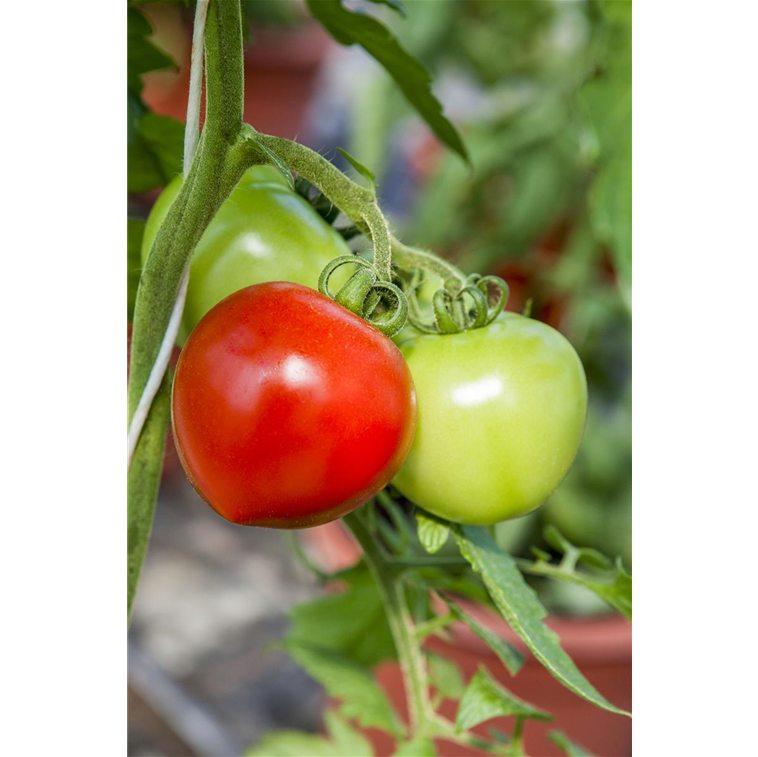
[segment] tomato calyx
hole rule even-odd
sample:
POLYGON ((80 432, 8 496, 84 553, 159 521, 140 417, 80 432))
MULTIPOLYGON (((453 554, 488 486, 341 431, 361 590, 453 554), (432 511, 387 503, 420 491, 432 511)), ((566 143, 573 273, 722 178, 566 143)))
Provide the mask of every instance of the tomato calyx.
POLYGON ((391 282, 380 280, 371 263, 355 255, 346 255, 335 258, 324 268, 320 276, 318 286, 319 292, 370 323, 386 336, 391 337, 400 332, 408 320, 408 302, 406 296, 400 288, 391 282), (337 268, 348 264, 357 265, 359 269, 345 283, 335 295, 329 289, 329 280, 337 268))
POLYGON ((436 291, 432 298, 433 322, 424 322, 417 297, 418 285, 411 287, 407 294, 409 302, 409 314, 408 319, 415 328, 423 333, 440 334, 452 334, 488 326, 504 308, 508 298, 509 288, 507 284, 502 278, 492 275, 482 276, 474 272, 466 278, 465 285, 456 291, 445 288, 436 291), (490 297, 490 287, 494 288, 497 296, 493 301, 490 297))

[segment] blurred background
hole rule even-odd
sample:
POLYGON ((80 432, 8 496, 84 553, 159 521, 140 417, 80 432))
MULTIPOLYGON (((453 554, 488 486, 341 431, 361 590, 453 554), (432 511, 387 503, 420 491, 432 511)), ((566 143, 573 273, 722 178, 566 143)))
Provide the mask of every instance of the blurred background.
MULTIPOLYGON (((338 47, 307 15, 298 0, 255 0, 244 3, 247 22, 245 119, 261 131, 297 139, 352 171, 335 149, 342 146, 377 175, 381 204, 399 238, 451 258, 465 270, 496 273, 510 284, 509 310, 527 311, 563 332, 578 351, 587 372, 590 402, 585 437, 574 466, 561 486, 535 514, 497 526, 497 540, 512 553, 527 555, 531 546, 544 546, 541 533, 551 523, 575 544, 597 548, 631 568, 631 10, 629 3, 472 0, 404 1, 406 20, 379 6, 369 7, 431 71, 436 94, 465 139, 474 168, 444 150, 416 116, 387 74, 362 49, 338 47)), ((129 753, 132 757, 239 754, 269 730, 285 727, 319 731, 324 700, 319 687, 273 644, 285 632, 288 608, 320 591, 311 576, 294 557, 287 537, 280 532, 232 526, 215 515, 195 494, 169 449, 153 535, 135 605, 129 644, 129 753)), ((184 120, 193 11, 178 2, 137 5, 153 27, 152 41, 175 61, 176 69, 145 74, 142 98, 153 112, 184 120)), ((558 616, 595 617, 608 611, 595 596, 568 584, 536 584, 545 605, 558 616)), ((340 567, 351 560, 351 546, 334 523, 300 536, 302 548, 323 567, 340 567)), ((130 194, 130 215, 146 217, 157 191, 130 194)))

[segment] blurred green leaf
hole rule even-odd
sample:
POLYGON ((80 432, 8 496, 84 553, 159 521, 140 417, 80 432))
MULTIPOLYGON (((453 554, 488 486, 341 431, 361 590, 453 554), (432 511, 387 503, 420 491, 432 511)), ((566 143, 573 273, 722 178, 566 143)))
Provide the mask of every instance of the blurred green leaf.
POLYGON ((448 539, 450 530, 449 523, 437 517, 418 508, 417 507, 414 513, 416 519, 418 531, 418 537, 420 542, 427 553, 432 554, 437 552, 444 546, 448 539))
POLYGON ((128 217, 127 222, 127 321, 131 322, 141 270, 141 247, 145 226, 145 220, 128 217))
POLYGON ((518 698, 494 680, 484 667, 480 668, 468 685, 460 701, 456 717, 456 730, 461 731, 467 730, 487 720, 497 717, 513 715, 533 719, 547 721, 552 720, 552 715, 518 698))
POLYGON ((245 757, 315 757, 373 757, 374 753, 369 741, 358 733, 344 720, 335 713, 327 710, 324 715, 325 724, 329 737, 307 734, 296 731, 281 731, 267 734, 257 746, 247 749, 244 754, 245 757))
POLYGON ((344 655, 331 650, 306 645, 287 638, 282 646, 305 670, 309 675, 322 684, 329 695, 342 700, 340 710, 346 717, 354 718, 364 727, 377 727, 397 736, 403 734, 403 728, 395 712, 367 666, 358 664, 344 655))
POLYGON ((402 16, 406 16, 405 10, 402 4, 399 0, 366 0, 372 3, 381 5, 385 5, 391 8, 402 16))
POLYGON ((431 683, 437 690, 442 697, 454 700, 460 699, 465 687, 464 682, 456 665, 447 658, 431 653, 427 655, 429 667, 431 683))
POLYGON ((593 226, 599 239, 609 244, 618 273, 621 290, 627 303, 631 304, 632 258, 632 159, 630 142, 628 150, 616 155, 607 165, 602 168, 592 187, 589 200, 593 226))
POLYGON ((402 48, 389 30, 373 17, 345 9, 339 0, 306 0, 306 4, 314 18, 320 22, 336 41, 345 46, 358 44, 381 64, 394 80, 408 100, 440 140, 464 159, 468 161, 467 151, 455 127, 442 113, 442 106, 431 91, 431 78, 424 66, 402 48))
POLYGON ((345 590, 327 595, 293 608, 291 615, 292 624, 286 638, 287 643, 304 644, 338 652, 347 659, 359 664, 371 667, 382 661, 396 658, 395 647, 380 595, 365 563, 361 563, 338 577, 348 585, 345 590))
POLYGON ((142 91, 141 75, 150 71, 159 70, 173 67, 174 63, 171 58, 153 44, 148 38, 152 32, 151 25, 145 16, 133 7, 128 7, 127 12, 127 82, 129 91, 138 94, 142 91))
POLYGON ((618 272, 621 290, 627 304, 631 304, 632 237, 632 155, 631 2, 619 0, 612 3, 604 3, 601 8, 605 23, 601 29, 604 48, 599 60, 597 73, 581 90, 581 103, 587 116, 598 151, 598 174, 590 191, 589 205, 593 227, 599 239, 610 246, 618 272))
POLYGON ((575 693, 599 707, 616 713, 630 715, 606 700, 580 672, 573 661, 561 648, 558 636, 541 621, 547 614, 533 589, 527 585, 513 558, 499 549, 485 527, 456 526, 453 532, 462 554, 480 575, 491 597, 498 609, 514 631, 527 645, 535 656, 556 679, 575 693))
POLYGON ((437 757, 437 752, 433 742, 430 738, 424 737, 418 737, 410 741, 401 743, 398 747, 397 751, 394 753, 394 757, 437 757))
POLYGON ((457 618, 463 622, 494 651, 497 656, 512 675, 516 675, 524 663, 524 657, 520 652, 491 630, 479 623, 467 613, 456 603, 443 595, 442 598, 457 618))
POLYGON ((532 563, 525 561, 519 561, 519 568, 525 572, 583 586, 590 590, 627 618, 632 620, 632 579, 623 566, 619 557, 614 564, 604 555, 593 549, 576 547, 563 537, 555 526, 551 525, 546 529, 545 540, 564 555, 559 565, 549 562, 544 552, 535 550, 538 560, 532 563), (578 570, 579 563, 590 566, 595 569, 590 573, 578 570))
POLYGON ((566 735, 559 731, 553 731, 548 734, 548 738, 555 744, 562 749, 567 757, 592 757, 591 753, 569 739, 566 735))
POLYGON ((177 120, 150 112, 137 100, 130 96, 128 100, 127 191, 131 194, 142 193, 154 188, 164 186, 182 171, 184 125, 177 120))

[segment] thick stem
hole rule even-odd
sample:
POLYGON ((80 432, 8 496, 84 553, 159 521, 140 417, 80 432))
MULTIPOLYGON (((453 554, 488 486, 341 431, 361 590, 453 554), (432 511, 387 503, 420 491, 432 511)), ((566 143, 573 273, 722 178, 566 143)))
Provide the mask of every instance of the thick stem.
POLYGON ((425 667, 425 661, 417 640, 415 627, 408 608, 400 575, 384 555, 382 549, 364 523, 362 516, 356 511, 343 518, 363 550, 364 557, 374 578, 383 602, 396 648, 405 683, 411 731, 412 735, 425 735, 432 732, 433 711, 429 697, 425 667))
MULTIPOLYGON (((244 81, 241 12, 238 0, 212 0, 209 7, 206 29, 206 122, 191 168, 177 198, 160 228, 142 273, 135 305, 128 396, 128 417, 131 421, 157 358, 168 325, 184 272, 198 240, 218 209, 234 188, 246 166, 234 157, 232 149, 241 133, 244 81)), ((169 386, 167 378, 159 394, 165 401, 152 403, 130 467, 128 481, 128 613, 134 594, 149 536, 162 459, 162 447, 158 448, 155 438, 165 439, 169 413, 169 386)))

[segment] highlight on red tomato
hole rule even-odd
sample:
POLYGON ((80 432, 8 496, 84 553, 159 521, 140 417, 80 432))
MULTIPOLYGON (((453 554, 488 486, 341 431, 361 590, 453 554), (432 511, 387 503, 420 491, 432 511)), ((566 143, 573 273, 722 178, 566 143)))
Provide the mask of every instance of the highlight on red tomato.
POLYGON ((569 342, 559 332, 544 323, 505 311, 487 326, 451 335, 405 334, 399 346, 410 367, 417 394, 419 415, 414 443, 403 466, 393 482, 404 496, 435 515, 463 524, 486 525, 524 515, 539 506, 557 486, 569 470, 582 439, 587 407, 586 379, 580 359, 569 342))
POLYGON ((377 329, 332 300, 307 287, 291 283, 279 282, 249 286, 227 297, 207 313, 192 332, 181 353, 174 380, 172 396, 172 423, 178 454, 189 480, 207 503, 223 517, 235 523, 278 528, 305 528, 337 519, 365 503, 390 481, 404 461, 413 440, 416 415, 415 392, 409 368, 396 346, 377 329))

